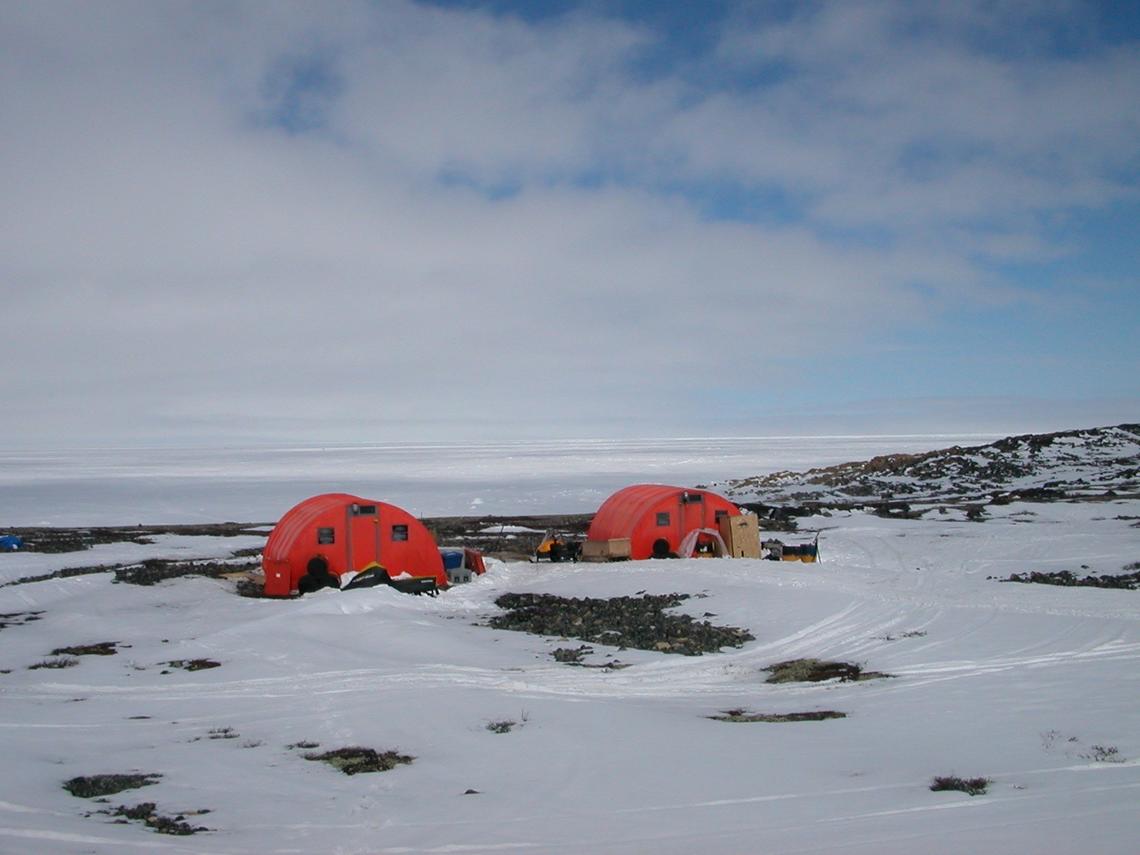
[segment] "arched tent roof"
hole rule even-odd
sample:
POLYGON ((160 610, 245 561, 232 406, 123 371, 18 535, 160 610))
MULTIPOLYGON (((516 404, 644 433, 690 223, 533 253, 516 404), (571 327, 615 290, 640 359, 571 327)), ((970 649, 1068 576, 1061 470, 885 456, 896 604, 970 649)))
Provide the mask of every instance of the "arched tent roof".
POLYGON ((297 504, 282 516, 269 536, 263 554, 263 558, 280 558, 285 556, 314 521, 332 511, 342 509, 346 504, 366 502, 358 497, 343 493, 329 493, 311 497, 297 504))
POLYGON ((307 571, 308 562, 315 557, 323 558, 335 575, 360 570, 373 562, 380 563, 392 577, 405 573, 414 576, 434 576, 441 588, 448 585, 441 557, 431 534, 418 519, 397 506, 344 493, 330 493, 310 497, 292 508, 282 516, 267 540, 262 561, 265 572, 265 594, 272 596, 287 596, 297 588, 298 581, 307 571))
POLYGON ((647 558, 654 554, 654 543, 664 540, 670 552, 678 552, 685 535, 694 530, 717 527, 717 520, 721 515, 736 516, 741 513, 736 506, 718 494, 699 489, 655 484, 640 484, 623 488, 612 495, 603 503, 593 518, 587 536, 587 540, 598 541, 629 537, 631 544, 631 557, 635 559, 647 558))

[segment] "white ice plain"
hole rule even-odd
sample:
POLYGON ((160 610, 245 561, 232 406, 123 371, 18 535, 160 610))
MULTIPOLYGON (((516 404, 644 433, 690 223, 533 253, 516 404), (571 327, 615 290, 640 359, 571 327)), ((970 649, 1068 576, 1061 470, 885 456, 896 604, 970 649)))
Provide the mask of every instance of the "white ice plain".
MULTIPOLYGON (((109 573, 0 588, 0 614, 42 612, 41 619, 0 629, 0 853, 695 853, 1135 853, 1140 835, 1140 592, 1001 583, 989 578, 1032 570, 1114 573, 1140 558, 1140 501, 995 506, 984 523, 937 517, 893 521, 857 511, 801 520, 802 529, 822 529, 819 565, 716 559, 597 565, 494 564, 486 576, 434 598, 404 596, 386 588, 315 594, 287 602, 240 598, 225 581, 183 577, 148 588, 114 583, 109 573), (717 624, 747 627, 757 638, 743 647, 695 658, 593 645, 592 664, 617 659, 632 666, 610 671, 556 663, 550 651, 582 643, 486 628, 495 598, 508 590, 604 597, 644 592, 693 594, 679 609, 717 624), (893 677, 852 683, 766 685, 766 665, 800 656, 851 661, 893 677), (392 771, 351 776, 303 758, 297 742, 398 750, 417 759, 392 771), (187 820, 211 830, 187 837, 164 836, 93 811, 146 801, 164 815, 210 809, 187 820), (158 784, 109 796, 108 804, 72 797, 60 785, 72 776, 129 771, 160 773, 158 784), (707 718, 729 708, 768 713, 837 710, 847 718, 801 723, 725 723, 707 718), (58 646, 118 641, 117 656, 83 656, 74 668, 28 670, 58 646), (928 790, 935 775, 990 778, 985 796, 928 790), (203 657, 219 661, 218 668, 189 672, 162 664, 203 657), (517 723, 507 734, 487 730, 499 720, 517 723)), ((27 555, 0 555, 1 579, 27 575, 27 555)), ((199 538, 202 555, 249 545, 199 538)))
POLYGON ((846 437, 744 437, 614 440, 572 440, 330 446, 57 450, 52 452, 0 451, 0 524, 10 526, 78 526, 275 520, 294 504, 313 494, 337 491, 393 502, 419 516, 592 513, 614 490, 639 481, 694 486, 699 482, 864 459, 875 455, 983 443, 994 436, 921 435, 846 437))

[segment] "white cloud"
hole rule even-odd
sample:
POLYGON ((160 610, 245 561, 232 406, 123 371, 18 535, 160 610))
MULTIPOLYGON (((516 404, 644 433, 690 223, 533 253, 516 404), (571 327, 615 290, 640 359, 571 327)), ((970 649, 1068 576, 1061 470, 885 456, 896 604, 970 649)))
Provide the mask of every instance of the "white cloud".
POLYGON ((1032 38, 1038 12, 1024 4, 953 4, 934 7, 895 3, 834 3, 779 25, 740 26, 725 36, 720 55, 736 67, 777 66, 780 74, 764 89, 724 95, 699 105, 692 125, 736 128, 738 132, 710 137, 699 168, 724 159, 764 182, 788 175, 816 201, 810 212, 825 221, 855 227, 875 222, 904 233, 910 228, 973 220, 987 223, 1066 206, 1099 206, 1121 198, 1135 198, 1138 126, 1131 105, 1140 100, 1140 54, 1133 45, 1076 56, 1050 53, 1022 43, 1032 38))
POLYGON ((142 436, 202 418, 224 430, 381 431, 469 412, 499 418, 503 430, 538 415, 579 424, 583 413, 664 426, 690 419, 685 406, 723 388, 754 400, 792 377, 772 378, 775 360, 802 352, 841 353, 887 334, 893 325, 927 323, 953 294, 979 299, 995 286, 976 256, 1048 260, 1056 255, 1036 226, 1039 214, 1072 205, 1100 205, 1132 191, 1121 177, 1135 152, 1136 126, 1119 108, 1135 96, 1137 52, 1120 49, 1081 60, 995 60, 953 40, 935 49, 892 42, 896 6, 837 4, 774 28, 738 29, 720 45, 723 68, 778 60, 792 71, 759 88, 697 86, 683 68, 651 78, 632 69, 656 37, 649 27, 579 13, 532 25, 507 16, 394 2, 340 4, 335 15, 310 4, 7 4, 0 19, 0 127, 6 139, 0 181, 8 205, 0 245, 6 300, 19 321, 0 342, 0 358, 27 368, 0 378, 0 391, 20 415, 13 438, 98 430, 105 437, 142 436), (766 187, 786 196, 789 212, 757 222, 719 221, 680 191, 719 184, 766 187), (930 144, 930 176, 907 174, 906 156, 930 144), (60 412, 85 412, 82 426, 60 422, 60 412), (835 229, 882 238, 835 240, 835 229))

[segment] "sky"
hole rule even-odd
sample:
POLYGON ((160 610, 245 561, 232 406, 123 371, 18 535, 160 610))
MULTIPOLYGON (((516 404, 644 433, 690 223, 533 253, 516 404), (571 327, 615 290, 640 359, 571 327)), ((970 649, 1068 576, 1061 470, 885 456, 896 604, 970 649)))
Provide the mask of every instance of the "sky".
POLYGON ((0 284, 3 300, 0 447, 453 440, 498 438, 1032 431, 1140 421, 1140 9, 1130 2, 600 2, 54 2, 0 3, 0 218, 0 284))

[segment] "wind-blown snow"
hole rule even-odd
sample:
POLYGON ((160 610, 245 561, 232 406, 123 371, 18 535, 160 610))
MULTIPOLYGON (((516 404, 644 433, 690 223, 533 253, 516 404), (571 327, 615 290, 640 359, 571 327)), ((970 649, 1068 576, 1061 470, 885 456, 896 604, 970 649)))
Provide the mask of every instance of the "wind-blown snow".
MULTIPOLYGON (((593 565, 494 564, 486 576, 432 598, 403 596, 387 588, 319 592, 291 602, 240 598, 224 580, 184 577, 147 588, 115 583, 104 573, 0 588, 0 613, 42 611, 41 619, 0 629, 0 725, 5 773, 0 778, 0 852, 341 853, 965 853, 970 852, 1133 853, 1140 828, 1136 807, 1140 786, 1140 592, 1000 583, 988 578, 1032 569, 1112 572, 1137 559, 1139 501, 1002 505, 983 522, 888 519, 857 511, 802 519, 802 529, 821 528, 819 565, 720 559, 593 565), (506 591, 540 591, 572 596, 681 592, 696 595, 679 608, 713 623, 747 627, 757 638, 742 648, 697 658, 593 646, 590 663, 616 658, 632 667, 610 670, 567 666, 549 657, 553 648, 580 643, 477 626, 506 591), (112 805, 155 801, 161 814, 210 808, 192 821, 213 830, 186 838, 166 837, 89 812, 103 806, 67 794, 59 785, 72 776, 135 770, 163 774, 159 784, 109 797, 112 805), (858 662, 894 677, 855 683, 765 685, 765 665, 806 656, 858 662), (345 776, 287 746, 316 741, 324 750, 357 744, 415 755, 415 763, 384 773, 345 776), (730 707, 773 713, 833 709, 846 719, 782 724, 735 724, 705 718, 730 707), (27 670, 56 647, 103 641, 120 642, 117 656, 84 656, 74 668, 27 670), (933 775, 992 778, 986 796, 930 792, 933 775), (218 668, 188 673, 162 664, 203 656, 221 662, 218 668), (1097 762, 1095 746, 1116 748, 1124 763, 1097 762), (487 723, 516 721, 510 733, 491 733, 487 723), (210 738, 231 727, 237 738, 210 738)), ((222 540, 201 539, 202 551, 217 551, 222 540)), ((1 566, 28 556, 0 555, 1 566)))

